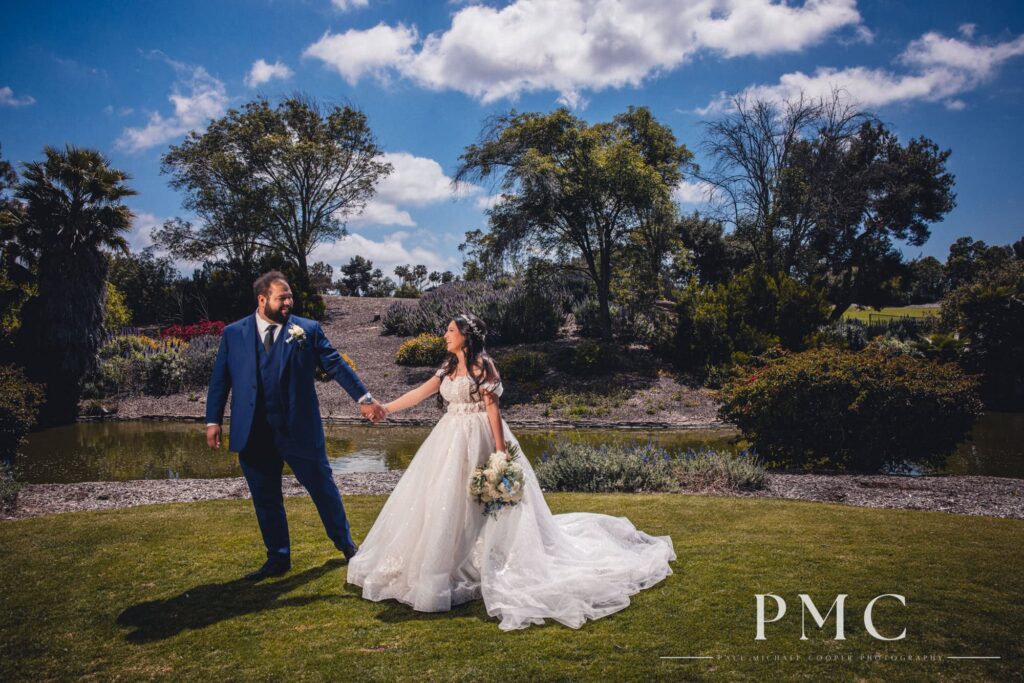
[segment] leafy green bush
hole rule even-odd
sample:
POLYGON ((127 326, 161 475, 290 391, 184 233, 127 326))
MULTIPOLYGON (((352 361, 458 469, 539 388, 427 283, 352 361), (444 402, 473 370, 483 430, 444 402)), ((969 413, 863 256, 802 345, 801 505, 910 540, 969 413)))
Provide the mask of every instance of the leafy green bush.
POLYGON ((588 339, 579 343, 574 350, 570 369, 573 373, 583 375, 596 375, 614 370, 618 365, 618 349, 612 344, 603 343, 588 339))
POLYGON ((674 461, 673 473, 683 491, 730 491, 764 488, 765 468, 760 458, 746 451, 738 453, 731 451, 717 451, 709 449, 687 450, 674 461))
POLYGON ((443 337, 425 333, 403 343, 395 355, 395 360, 399 365, 414 366, 434 366, 440 364, 447 356, 446 343, 443 337))
POLYGON ((793 350, 805 349, 814 333, 828 318, 828 306, 819 291, 803 285, 783 274, 773 277, 752 268, 748 269, 726 283, 711 286, 700 285, 693 279, 684 291, 677 307, 676 360, 678 367, 705 376, 715 367, 729 363, 733 353, 739 352, 756 355, 776 345, 793 350))
POLYGON ((546 373, 549 367, 549 359, 546 353, 519 349, 503 354, 498 361, 503 379, 515 382, 520 382, 538 379, 546 373))
POLYGON ((128 358, 145 355, 147 352, 154 351, 160 348, 160 342, 150 337, 139 335, 119 335, 111 338, 100 348, 99 355, 100 359, 104 360, 115 357, 128 358))
POLYGON ((8 365, 0 367, 0 462, 11 462, 17 451, 24 443, 25 437, 35 424, 39 409, 44 399, 44 386, 29 382, 21 367, 8 365))
POLYGON ((24 445, 26 436, 35 424, 45 393, 43 386, 28 381, 22 369, 15 366, 0 366, 0 507, 7 512, 15 507, 20 484, 13 478, 12 465, 18 450, 24 445))
POLYGON ((0 512, 10 513, 16 508, 18 495, 23 485, 10 473, 0 470, 0 512))
POLYGON ((668 491, 674 490, 673 466, 671 454, 661 447, 650 443, 594 446, 562 439, 553 442, 535 466, 536 475, 542 488, 549 491, 611 492, 668 491))
POLYGON ((125 296, 112 282, 106 282, 106 298, 104 304, 104 318, 103 322, 105 329, 110 330, 121 329, 131 324, 132 320, 132 314, 127 305, 125 296))
POLYGON ((956 332, 965 343, 959 361, 968 371, 982 373, 982 390, 986 400, 992 405, 1017 404, 1024 402, 1024 260, 1015 260, 980 275, 977 279, 957 288, 942 303, 942 319, 947 328, 956 332))
POLYGON ((168 395, 180 392, 185 386, 186 366, 182 352, 176 349, 169 349, 153 353, 146 357, 146 367, 145 393, 154 396, 168 395))
POLYGON ((764 366, 749 377, 733 380, 720 391, 720 417, 734 423, 766 458, 781 465, 807 468, 819 465, 861 471, 879 471, 890 465, 911 463, 937 467, 970 430, 982 407, 976 395, 977 381, 955 366, 872 349, 857 353, 827 348, 786 355, 764 366))
POLYGON ((183 385, 190 387, 198 387, 207 385, 211 377, 220 342, 220 336, 208 334, 194 337, 181 351, 181 358, 184 364, 183 373, 183 385))
POLYGON ((829 346, 852 351, 860 351, 868 344, 868 336, 865 324, 857 319, 843 319, 819 327, 812 337, 811 345, 815 347, 829 346))

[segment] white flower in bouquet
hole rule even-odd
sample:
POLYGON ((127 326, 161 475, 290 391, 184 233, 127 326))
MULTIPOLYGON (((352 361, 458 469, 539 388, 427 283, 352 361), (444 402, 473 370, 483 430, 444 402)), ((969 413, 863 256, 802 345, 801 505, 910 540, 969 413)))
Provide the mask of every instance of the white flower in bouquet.
POLYGON ((495 517, 501 508, 513 506, 523 498, 524 470, 518 460, 520 453, 517 445, 511 445, 508 453, 500 451, 490 455, 486 465, 477 467, 470 479, 469 493, 484 507, 483 513, 495 517))

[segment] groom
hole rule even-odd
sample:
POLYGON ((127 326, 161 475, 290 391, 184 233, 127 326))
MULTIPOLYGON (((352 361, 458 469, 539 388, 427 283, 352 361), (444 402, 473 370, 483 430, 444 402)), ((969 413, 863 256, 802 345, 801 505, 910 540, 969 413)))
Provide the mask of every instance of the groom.
POLYGON ((253 283, 257 312, 224 328, 209 387, 206 414, 208 447, 220 448, 222 422, 229 389, 231 393, 231 425, 228 449, 239 454, 239 461, 250 491, 267 554, 266 564, 245 577, 253 581, 284 574, 290 569, 290 544, 282 492, 282 472, 285 461, 310 494, 330 539, 349 560, 357 551, 327 457, 314 376, 317 365, 338 382, 359 405, 363 416, 376 422, 383 418, 383 407, 372 398, 357 375, 330 344, 318 322, 290 315, 294 298, 284 274, 270 270, 253 283))

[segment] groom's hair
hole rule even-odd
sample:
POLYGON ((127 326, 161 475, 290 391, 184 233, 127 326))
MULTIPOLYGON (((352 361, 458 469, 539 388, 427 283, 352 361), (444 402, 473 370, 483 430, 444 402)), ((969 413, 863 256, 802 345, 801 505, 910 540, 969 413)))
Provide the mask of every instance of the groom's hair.
POLYGON ((258 297, 261 295, 269 297, 270 288, 273 282, 280 281, 288 284, 286 276, 281 272, 277 270, 272 270, 260 276, 254 281, 253 286, 254 299, 258 302, 258 297))

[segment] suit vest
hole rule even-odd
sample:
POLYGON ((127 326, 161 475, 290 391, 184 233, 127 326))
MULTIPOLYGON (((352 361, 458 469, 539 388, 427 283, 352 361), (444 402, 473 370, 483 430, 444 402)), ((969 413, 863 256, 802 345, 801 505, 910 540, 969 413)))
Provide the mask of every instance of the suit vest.
POLYGON ((280 330, 268 354, 264 348, 263 343, 258 334, 256 340, 258 365, 257 378, 257 413, 262 412, 264 417, 271 427, 282 432, 287 432, 287 411, 283 396, 281 384, 281 366, 286 335, 284 330, 280 330))

